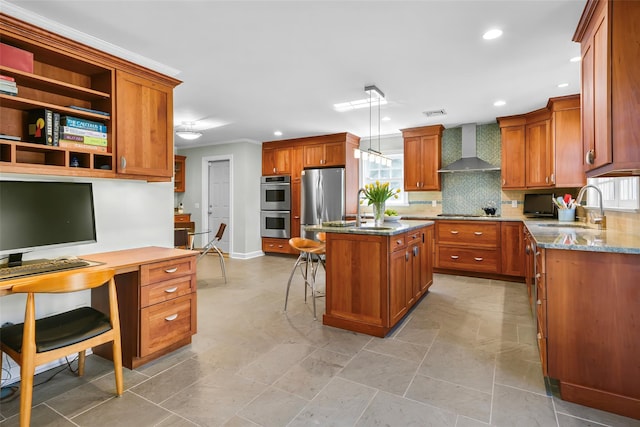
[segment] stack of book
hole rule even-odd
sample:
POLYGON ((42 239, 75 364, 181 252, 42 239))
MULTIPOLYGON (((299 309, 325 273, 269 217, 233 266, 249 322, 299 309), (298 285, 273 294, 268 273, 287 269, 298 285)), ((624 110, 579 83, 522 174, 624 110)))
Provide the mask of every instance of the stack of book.
POLYGON ((3 75, 0 75, 0 93, 15 96, 18 94, 18 89, 15 80, 15 78, 3 75))
POLYGON ((62 147, 78 147, 103 152, 107 152, 107 126, 101 123, 73 117, 69 116, 61 116, 59 120, 59 128, 58 145, 62 147))

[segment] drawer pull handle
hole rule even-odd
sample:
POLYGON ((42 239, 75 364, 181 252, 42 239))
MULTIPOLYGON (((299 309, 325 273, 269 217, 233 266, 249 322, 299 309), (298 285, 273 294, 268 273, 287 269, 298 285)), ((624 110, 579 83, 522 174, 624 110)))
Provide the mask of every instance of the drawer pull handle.
POLYGON ((540 273, 537 273, 535 276, 536 279, 540 279, 541 275, 540 273))
POLYGON ((459 259, 459 256, 455 255, 450 256, 451 259, 459 259))
POLYGON ((456 234, 460 233, 456 230, 451 230, 450 233, 455 235, 456 234))
POLYGON ((481 236, 483 233, 484 232, 479 232, 477 231, 473 233, 477 236, 481 236))
POLYGON ((163 270, 167 273, 173 273, 177 271, 179 269, 176 267, 172 268, 163 270))
POLYGON ((177 291, 178 287, 175 287, 167 289, 164 291, 167 293, 175 293, 173 292, 177 291))
POLYGON ((164 318, 166 319, 164 320, 168 321, 172 321, 176 319, 177 319, 178 315, 177 313, 172 315, 164 318))
POLYGON ((396 244, 399 245, 401 245, 403 243, 402 240, 398 239, 397 241, 396 239, 396 244))
POLYGON ((477 261, 483 261, 483 257, 474 257, 474 260, 477 261))

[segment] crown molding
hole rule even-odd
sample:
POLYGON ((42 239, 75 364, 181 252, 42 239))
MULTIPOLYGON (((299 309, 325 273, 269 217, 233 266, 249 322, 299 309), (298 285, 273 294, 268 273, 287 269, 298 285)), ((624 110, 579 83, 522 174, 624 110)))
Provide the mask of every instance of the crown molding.
POLYGON ((6 0, 0 0, 0 10, 5 14, 29 23, 70 39, 84 44, 99 50, 140 65, 168 76, 174 77, 178 75, 181 71, 113 44, 54 21, 5 1, 6 0))

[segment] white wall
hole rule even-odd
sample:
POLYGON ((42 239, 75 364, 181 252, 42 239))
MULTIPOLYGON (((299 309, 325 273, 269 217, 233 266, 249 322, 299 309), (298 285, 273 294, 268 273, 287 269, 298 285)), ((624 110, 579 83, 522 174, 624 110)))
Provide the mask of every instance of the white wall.
MULTIPOLYGON (((173 182, 155 183, 133 180, 72 178, 8 174, 0 174, 0 180, 28 180, 82 182, 93 182, 94 204, 96 220, 97 243, 46 250, 36 251, 24 255, 23 259, 51 258, 63 255, 81 255, 136 247, 153 246, 173 247, 173 182)), ((54 314, 77 307, 90 305, 90 293, 86 291, 70 296, 41 296, 37 298, 37 317, 54 314)), ((0 325, 6 322, 19 323, 24 319, 25 296, 20 295, 9 295, 0 298, 0 325)), ((19 376, 18 369, 11 369, 12 382, 19 376)), ((7 366, 4 358, 3 369, 7 366)), ((1 378, 5 380, 5 371, 1 378)))
POLYGON ((228 144, 213 145, 189 149, 179 149, 178 154, 186 156, 186 190, 184 194, 177 193, 174 200, 175 206, 183 202, 185 213, 190 213, 197 229, 203 224, 202 207, 206 201, 202 201, 202 189, 207 181, 207 176, 202 169, 202 158, 218 156, 227 156, 232 158, 233 169, 231 178, 233 191, 232 196, 232 250, 231 257, 238 258, 249 258, 261 255, 259 186, 260 182, 262 160, 261 155, 261 145, 253 142, 236 142, 228 144))

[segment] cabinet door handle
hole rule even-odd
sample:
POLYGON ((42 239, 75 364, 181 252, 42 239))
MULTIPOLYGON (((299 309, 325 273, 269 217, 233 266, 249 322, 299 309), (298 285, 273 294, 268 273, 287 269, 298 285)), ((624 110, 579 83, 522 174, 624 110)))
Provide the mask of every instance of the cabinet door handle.
POLYGON ((553 172, 550 177, 551 183, 554 183, 555 181, 555 175, 553 172))
POLYGON ((417 182, 416 183, 416 187, 417 187, 421 186, 419 184, 421 183, 417 182))
POLYGON ((177 271, 179 269, 176 267, 172 268, 163 270, 167 273, 173 273, 177 271))
POLYGON ((167 289, 164 291, 167 293, 175 293, 173 292, 177 291, 178 287, 175 287, 167 289))
POLYGON ((413 248, 413 253, 414 257, 418 256, 418 248, 417 246, 413 248))
POLYGON ((503 178, 502 183, 503 186, 506 185, 506 179, 504 179, 503 178))
POLYGON ((483 257, 474 257, 474 260, 477 261, 483 261, 483 257))
POLYGON ((537 339, 540 340, 542 339, 542 335, 541 333, 537 333, 537 339))
POLYGON ((127 164, 125 156, 121 156, 121 169, 126 169, 126 164, 127 164))
POLYGON ((275 172, 276 174, 277 170, 274 166, 273 171, 274 174, 275 172))
POLYGON ((540 275, 542 274, 538 273, 535 275, 536 279, 538 279, 542 276, 540 275))
POLYGON ((547 177, 549 176, 545 177, 545 183, 549 183, 549 177, 547 177))
POLYGON ((531 253, 531 249, 529 245, 526 245, 525 248, 525 253, 528 255, 532 254, 531 253))
POLYGON ((483 235, 483 232, 479 232, 477 231, 473 233, 477 236, 479 236, 483 235))
POLYGON ((451 230, 450 233, 455 235, 460 233, 458 232, 460 231, 455 230, 451 230))
POLYGON ((459 256, 455 255, 451 255, 450 258, 456 260, 454 259, 459 259, 459 256))
POLYGON ((542 303, 540 299, 538 299, 536 303, 538 304, 536 305, 542 305, 542 303))
POLYGON ((590 164, 590 165, 594 164, 595 158, 595 154, 593 149, 592 149, 588 151, 585 156, 585 163, 590 164))
POLYGON ((398 239, 397 241, 396 239, 396 244, 399 245, 403 244, 402 243, 402 240, 398 239))
POLYGON ((405 252, 405 260, 408 261, 409 259, 409 253, 407 252, 405 252))
POLYGON ((170 315, 172 316, 165 317, 166 322, 167 321, 171 321, 175 320, 178 316, 177 312, 176 314, 170 315))

